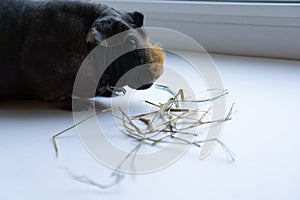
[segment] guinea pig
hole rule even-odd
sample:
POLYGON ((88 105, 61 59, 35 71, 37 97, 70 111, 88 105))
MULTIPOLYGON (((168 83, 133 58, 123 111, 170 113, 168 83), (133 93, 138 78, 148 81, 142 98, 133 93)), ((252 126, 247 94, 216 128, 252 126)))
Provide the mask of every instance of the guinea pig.
MULTIPOLYGON (((144 15, 138 11, 128 12, 116 9, 103 4, 89 3, 77 1, 40 1, 18 0, 0 0, 0 97, 10 97, 39 100, 47 102, 55 102, 61 109, 72 110, 72 97, 75 78, 82 63, 89 53, 105 40, 117 34, 125 31, 138 29, 139 37, 128 38, 123 41, 123 45, 133 46, 133 50, 121 56, 112 62, 104 72, 98 83, 94 96, 112 96, 112 88, 116 87, 119 80, 126 72, 139 65, 145 66, 143 73, 147 74, 143 79, 139 73, 125 80, 119 87, 127 85, 134 89, 147 89, 163 74, 164 50, 158 46, 151 44, 146 34, 142 29, 144 21, 144 15), (139 42, 147 43, 147 48, 135 49, 139 42)), ((82 101, 80 106, 76 106, 78 110, 88 109, 89 103, 82 101)))

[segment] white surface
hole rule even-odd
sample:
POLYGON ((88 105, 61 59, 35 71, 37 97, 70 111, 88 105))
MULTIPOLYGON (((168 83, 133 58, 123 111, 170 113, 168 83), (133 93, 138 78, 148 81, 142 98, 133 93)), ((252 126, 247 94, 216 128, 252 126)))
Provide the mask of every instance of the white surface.
MULTIPOLYGON (((298 124, 300 112, 298 104, 300 100, 300 62, 228 56, 212 55, 223 78, 224 84, 231 92, 230 100, 236 103, 238 111, 234 116, 233 120, 226 124, 223 133, 222 139, 238 156, 236 163, 229 163, 220 147, 217 147, 211 156, 204 160, 198 160, 196 152, 191 151, 170 167, 155 173, 132 176, 126 176, 124 181, 117 186, 107 190, 101 190, 72 180, 63 168, 67 167, 75 173, 87 175, 97 181, 109 180, 111 170, 104 167, 89 156, 82 146, 74 130, 58 140, 61 152, 61 159, 56 159, 50 138, 53 134, 62 130, 71 125, 73 120, 71 113, 57 110, 51 105, 27 101, 1 100, 0 107, 0 200, 6 200, 29 199, 27 200, 52 199, 62 200, 91 199, 179 199, 286 199, 300 199, 300 137, 298 124)), ((176 65, 176 61, 168 58, 167 63, 176 65)))

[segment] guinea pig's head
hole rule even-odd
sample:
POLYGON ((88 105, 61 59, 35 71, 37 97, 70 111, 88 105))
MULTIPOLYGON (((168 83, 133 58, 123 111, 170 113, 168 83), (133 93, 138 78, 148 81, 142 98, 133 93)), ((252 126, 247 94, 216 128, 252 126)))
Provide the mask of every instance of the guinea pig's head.
POLYGON ((136 11, 134 12, 128 12, 108 7, 106 9, 102 10, 100 15, 94 22, 85 40, 92 45, 99 45, 120 33, 124 32, 121 37, 118 37, 119 40, 117 45, 112 47, 106 46, 107 50, 113 53, 116 49, 124 48, 128 49, 126 53, 117 57, 105 70, 98 84, 96 95, 99 96, 112 96, 112 88, 121 88, 127 85, 132 88, 140 90, 149 88, 161 75, 163 73, 164 51, 158 44, 151 44, 145 32, 142 28, 144 21, 144 17, 142 13, 136 11))

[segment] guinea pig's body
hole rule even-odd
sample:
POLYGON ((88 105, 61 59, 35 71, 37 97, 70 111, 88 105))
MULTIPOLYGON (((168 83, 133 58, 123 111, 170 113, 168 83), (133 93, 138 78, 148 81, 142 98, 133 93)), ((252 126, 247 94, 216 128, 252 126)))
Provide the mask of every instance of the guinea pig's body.
MULTIPOLYGON (((139 12, 129 13, 114 9, 102 4, 95 4, 79 2, 55 1, 43 2, 12 0, 0 0, 0 97, 12 97, 32 99, 37 99, 45 101, 57 102, 61 108, 68 109, 72 108, 71 102, 73 85, 78 69, 85 58, 97 44, 109 37, 125 30, 139 28, 142 26, 143 17, 139 12)), ((163 52, 157 51, 146 50, 149 54, 145 57, 157 57, 156 62, 162 64, 163 60, 163 52)), ((161 66, 150 72, 152 72, 154 82, 162 72, 161 66)), ((147 63, 144 58, 144 63, 137 62, 137 64, 143 64, 147 63)), ((103 91, 101 95, 108 95, 103 91)), ((102 83, 113 85, 115 83, 102 83)), ((137 55, 134 59, 140 59, 137 55)), ((154 62, 150 58, 148 62, 154 62)), ((133 67, 129 63, 127 67, 133 67)), ((98 87, 106 87, 102 85, 98 87)))

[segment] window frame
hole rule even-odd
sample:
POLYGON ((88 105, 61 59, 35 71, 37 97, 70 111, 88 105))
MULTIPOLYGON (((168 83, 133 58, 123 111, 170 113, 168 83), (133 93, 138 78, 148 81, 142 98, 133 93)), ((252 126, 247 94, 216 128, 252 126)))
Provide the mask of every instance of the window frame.
POLYGON ((251 3, 239 2, 217 2, 173 1, 141 1, 119 0, 104 0, 100 2, 129 11, 137 10, 144 13, 146 22, 144 26, 153 26, 169 28, 182 32, 190 36, 199 42, 208 52, 215 53, 254 56, 291 59, 300 59, 300 3, 259 3, 255 2, 251 3))

